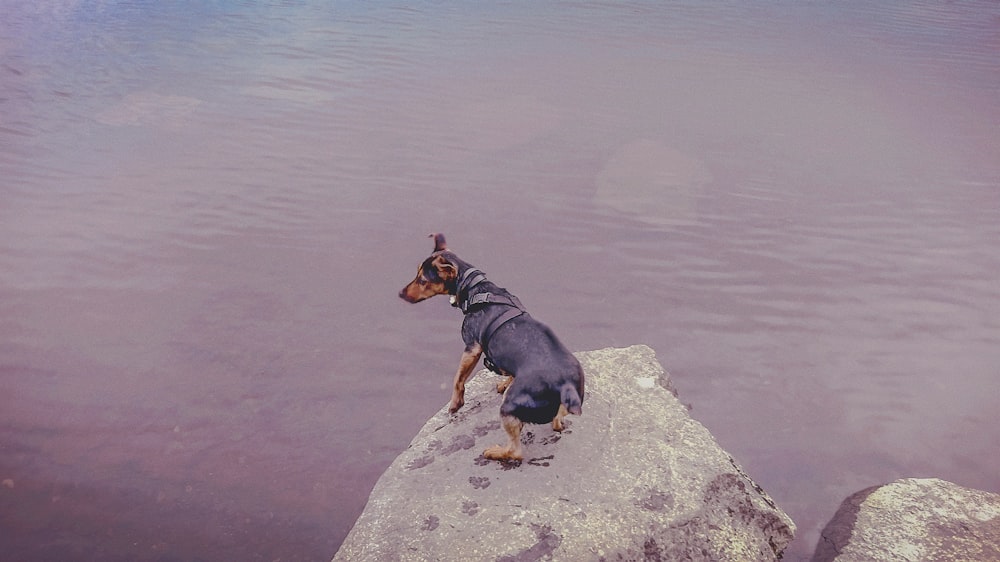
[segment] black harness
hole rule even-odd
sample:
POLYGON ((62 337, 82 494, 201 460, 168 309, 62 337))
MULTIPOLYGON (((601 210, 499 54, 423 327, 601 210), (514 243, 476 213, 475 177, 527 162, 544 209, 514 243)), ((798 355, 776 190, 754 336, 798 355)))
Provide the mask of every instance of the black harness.
POLYGON ((485 328, 480 342, 484 352, 484 365, 491 371, 501 374, 499 370, 493 362, 490 356, 488 344, 493 334, 502 326, 511 320, 527 313, 517 297, 508 293, 500 294, 485 291, 470 293, 476 286, 486 280, 485 274, 477 268, 469 268, 463 274, 456 285, 456 293, 452 301, 452 305, 461 309, 464 315, 487 305, 499 305, 508 307, 507 311, 497 317, 485 328))

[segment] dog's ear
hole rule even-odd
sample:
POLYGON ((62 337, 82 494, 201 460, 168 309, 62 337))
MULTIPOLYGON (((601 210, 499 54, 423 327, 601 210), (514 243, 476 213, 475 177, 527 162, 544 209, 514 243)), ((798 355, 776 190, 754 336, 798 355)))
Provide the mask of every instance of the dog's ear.
POLYGON ((456 266, 448 261, 442 256, 437 256, 431 263, 441 278, 446 281, 449 281, 457 278, 458 270, 456 266))
POLYGON ((447 249, 445 238, 442 233, 433 233, 428 236, 433 238, 435 243, 434 252, 443 251, 447 249))

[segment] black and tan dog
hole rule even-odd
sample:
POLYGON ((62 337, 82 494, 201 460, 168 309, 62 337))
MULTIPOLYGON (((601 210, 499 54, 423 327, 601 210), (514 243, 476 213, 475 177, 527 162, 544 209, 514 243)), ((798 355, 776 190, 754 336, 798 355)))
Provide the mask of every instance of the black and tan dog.
POLYGON ((454 413, 463 407, 465 384, 483 353, 488 368, 509 378, 496 386, 504 395, 500 411, 502 425, 509 437, 509 444, 490 447, 483 452, 486 458, 498 460, 520 460, 522 456, 520 436, 524 423, 542 424, 551 422, 555 431, 563 431, 563 417, 568 413, 580 415, 584 395, 584 373, 579 363, 549 328, 529 315, 516 297, 486 279, 484 274, 448 250, 443 234, 432 234, 435 244, 433 253, 419 267, 415 279, 400 291, 399 296, 410 303, 420 302, 438 294, 451 294, 452 304, 464 312, 462 335, 465 346, 455 378, 449 411, 454 413))

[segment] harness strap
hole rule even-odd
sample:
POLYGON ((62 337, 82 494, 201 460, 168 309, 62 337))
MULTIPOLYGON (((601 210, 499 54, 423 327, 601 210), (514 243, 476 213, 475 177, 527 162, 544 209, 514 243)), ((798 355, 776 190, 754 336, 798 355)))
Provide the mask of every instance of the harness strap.
POLYGON ((475 306, 479 304, 490 303, 494 294, 486 292, 487 293, 480 293, 476 294, 465 302, 463 308, 467 309, 470 307, 475 306))
POLYGON ((464 314, 468 314, 474 307, 486 305, 503 305, 509 309, 493 320, 483 331, 481 344, 484 352, 484 365, 489 369, 499 374, 500 370, 496 366, 490 356, 489 347, 489 341, 497 330, 511 320, 527 313, 520 301, 515 296, 485 292, 478 293, 462 298, 474 287, 486 280, 485 274, 479 269, 470 267, 462 275, 457 282, 455 295, 453 295, 452 305, 460 308, 464 314))
POLYGON ((488 348, 488 343, 494 333, 502 326, 509 321, 526 313, 525 309, 511 308, 509 310, 494 320, 484 331, 483 340, 482 344, 484 348, 488 348))
POLYGON ((484 353, 483 363, 486 368, 498 374, 503 374, 500 369, 496 366, 491 357, 489 349, 489 341, 494 333, 501 327, 508 322, 526 313, 523 308, 512 306, 509 310, 494 320, 484 331, 482 345, 484 353))
POLYGON ((463 313, 467 312, 468 304, 462 301, 461 295, 466 294, 474 287, 486 279, 485 274, 480 270, 476 268, 470 268, 466 270, 458 281, 456 287, 456 292, 452 301, 452 305, 461 308, 463 313))
POLYGON ((524 307, 517 298, 512 295, 508 296, 486 292, 478 293, 467 299, 461 303, 461 308, 463 313, 467 313, 474 307, 485 304, 498 304, 512 307, 516 310, 525 311, 524 307))

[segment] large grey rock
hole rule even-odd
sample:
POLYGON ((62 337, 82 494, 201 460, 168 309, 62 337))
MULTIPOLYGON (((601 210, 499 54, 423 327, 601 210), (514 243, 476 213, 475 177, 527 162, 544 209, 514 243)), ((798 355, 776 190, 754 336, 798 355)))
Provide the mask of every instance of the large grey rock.
POLYGON ((793 537, 794 523, 715 441, 705 427, 691 418, 670 387, 669 379, 647 346, 578 353, 587 377, 583 416, 567 416, 565 432, 557 434, 549 426, 527 426, 523 435, 525 461, 517 466, 484 460, 481 450, 506 439, 499 424, 500 397, 494 388, 500 377, 481 371, 467 385, 465 407, 452 417, 443 407, 426 425, 377 482, 366 507, 333 560, 339 561, 436 560, 680 560, 743 561, 776 559, 793 537))
POLYGON ((813 562, 890 561, 946 561, 963 562, 1000 560, 1000 494, 965 488, 940 479, 901 479, 889 484, 865 489, 847 498, 823 531, 813 558, 813 562))

